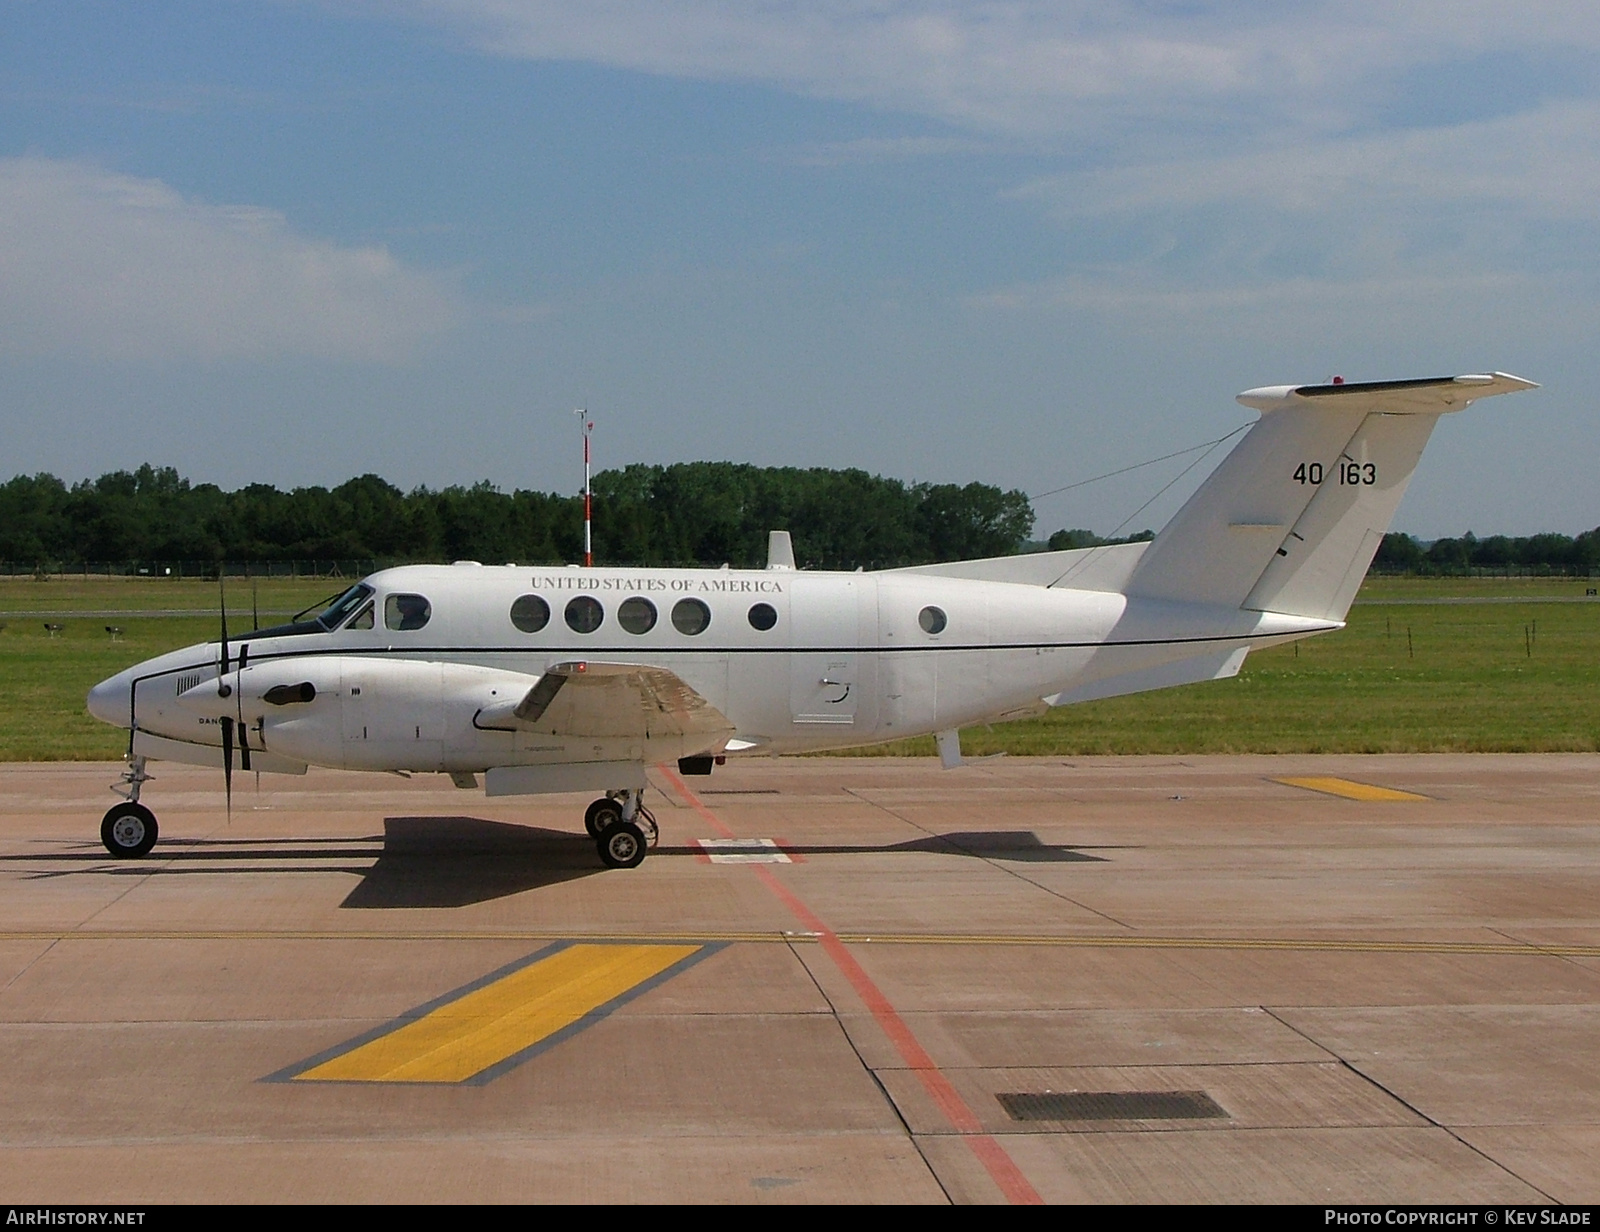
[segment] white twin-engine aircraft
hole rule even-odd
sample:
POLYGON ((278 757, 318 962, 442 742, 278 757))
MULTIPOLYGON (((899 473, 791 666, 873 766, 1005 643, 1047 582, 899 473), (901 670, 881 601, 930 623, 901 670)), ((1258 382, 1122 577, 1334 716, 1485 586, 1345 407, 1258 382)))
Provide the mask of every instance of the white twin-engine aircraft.
POLYGON ((157 840, 157 819, 138 799, 151 758, 207 765, 243 770, 304 773, 308 766, 449 774, 459 788, 476 788, 481 773, 488 796, 595 790, 585 821, 606 866, 636 867, 657 833, 642 799, 648 765, 674 761, 683 774, 706 774, 727 756, 828 750, 935 732, 945 766, 960 764, 959 727, 1040 713, 1053 706, 1237 675, 1249 650, 1339 629, 1440 414, 1534 383, 1497 373, 1416 380, 1268 387, 1238 395, 1263 416, 1153 541, 862 573, 797 572, 787 532, 773 532, 765 570, 410 565, 379 572, 348 590, 316 618, 223 639, 150 659, 95 686, 87 702, 96 718, 131 730, 123 797, 104 817, 102 839, 113 856, 144 856, 157 840))

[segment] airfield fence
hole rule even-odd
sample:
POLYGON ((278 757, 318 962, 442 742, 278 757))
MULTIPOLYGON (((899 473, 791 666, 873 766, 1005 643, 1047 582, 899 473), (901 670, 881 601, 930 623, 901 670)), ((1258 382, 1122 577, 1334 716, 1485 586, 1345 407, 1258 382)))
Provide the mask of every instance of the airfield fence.
POLYGON ((163 578, 195 580, 216 580, 220 576, 231 578, 332 579, 358 579, 383 567, 411 562, 368 559, 364 560, 278 560, 253 562, 179 561, 71 562, 28 562, 0 561, 0 576, 14 578, 54 579, 131 578, 163 578))
POLYGON ((1488 578, 1520 579, 1525 578, 1588 578, 1596 576, 1596 570, 1590 566, 1578 564, 1543 564, 1464 566, 1443 565, 1425 562, 1413 568, 1374 565, 1368 571, 1368 577, 1488 578))
MULTIPOLYGON (((358 579, 382 568, 415 563, 429 563, 416 558, 376 558, 341 560, 198 561, 48 562, 0 561, 0 577, 37 579, 152 578, 215 580, 220 576, 244 579, 358 579)), ((1600 569, 1579 563, 1545 563, 1467 566, 1424 561, 1410 567, 1374 563, 1367 575, 1374 577, 1521 578, 1600 577, 1600 569)))

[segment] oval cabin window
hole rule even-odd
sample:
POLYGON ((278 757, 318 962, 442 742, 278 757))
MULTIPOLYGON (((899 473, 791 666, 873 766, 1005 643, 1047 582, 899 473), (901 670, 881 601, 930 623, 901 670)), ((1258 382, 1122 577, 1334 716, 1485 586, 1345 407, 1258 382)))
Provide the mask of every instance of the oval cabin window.
POLYGON ((564 615, 567 624, 573 631, 584 634, 592 633, 600 627, 604 618, 604 610, 601 604, 591 596, 581 595, 573 598, 566 606, 564 615))
POLYGON ((620 605, 617 615, 618 621, 626 631, 632 634, 643 634, 649 632, 657 622, 657 611, 653 603, 647 599, 635 596, 627 599, 620 605))
POLYGON ((672 611, 672 624, 678 632, 689 635, 701 634, 709 625, 712 616, 707 605, 698 599, 687 598, 677 601, 672 611))
POLYGON ((946 627, 947 623, 946 615, 943 610, 935 606, 928 606, 923 608, 919 614, 918 621, 920 626, 925 633, 932 635, 940 634, 946 627))
POLYGON ((758 603, 749 608, 748 617, 750 625, 757 630, 766 631, 774 628, 778 620, 778 615, 775 608, 771 605, 766 603, 758 603))
POLYGON ((548 603, 538 595, 529 594, 517 597, 510 610, 510 619, 517 629, 525 633, 535 633, 544 629, 548 624, 550 617, 550 609, 548 603))

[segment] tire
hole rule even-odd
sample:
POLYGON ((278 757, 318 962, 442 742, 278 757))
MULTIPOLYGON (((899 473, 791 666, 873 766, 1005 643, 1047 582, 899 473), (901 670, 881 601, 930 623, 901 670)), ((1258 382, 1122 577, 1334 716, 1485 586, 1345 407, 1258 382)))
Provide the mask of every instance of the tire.
POLYGON ((104 815, 101 828, 101 840, 110 854, 118 858, 137 858, 145 855, 155 846, 158 836, 158 828, 155 815, 141 804, 129 802, 114 806, 104 815))
POLYGON ((585 814, 585 822, 586 830, 590 837, 598 840, 602 832, 610 826, 621 820, 622 816, 621 806, 614 799, 602 798, 596 800, 589 805, 585 814))
POLYGON ((597 841, 600 858, 608 868, 637 868, 645 857, 647 847, 643 832, 635 823, 619 820, 605 829, 597 841))

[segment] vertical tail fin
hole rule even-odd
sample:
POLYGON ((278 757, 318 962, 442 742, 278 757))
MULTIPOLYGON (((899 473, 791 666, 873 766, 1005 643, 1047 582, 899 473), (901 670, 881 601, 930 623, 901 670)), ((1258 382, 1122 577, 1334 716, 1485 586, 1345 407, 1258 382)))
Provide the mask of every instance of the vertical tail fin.
POLYGON ((1478 398, 1534 387, 1533 383, 1503 373, 1402 381, 1262 388, 1239 395, 1239 401, 1264 413, 1259 421, 1160 533, 1140 560, 1125 589, 1130 596, 1284 612, 1341 621, 1399 504, 1439 414, 1461 409, 1478 398))

